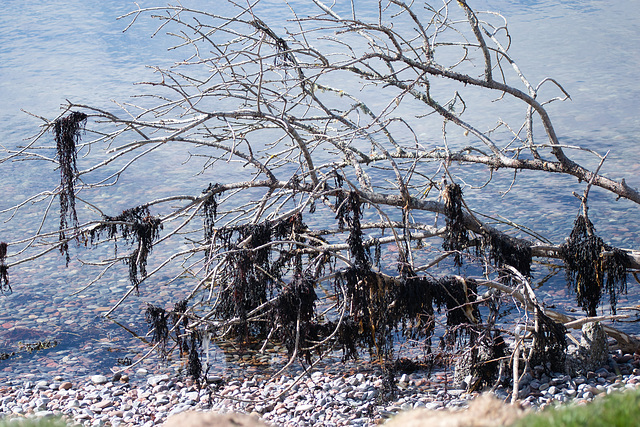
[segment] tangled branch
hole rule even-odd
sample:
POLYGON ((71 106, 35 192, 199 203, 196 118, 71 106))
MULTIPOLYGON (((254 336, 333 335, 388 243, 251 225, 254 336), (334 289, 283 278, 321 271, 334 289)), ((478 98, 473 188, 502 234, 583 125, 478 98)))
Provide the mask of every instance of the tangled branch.
MULTIPOLYGON (((136 105, 137 115, 116 113, 76 102, 67 106, 68 115, 43 125, 54 130, 62 184, 52 193, 60 196, 60 229, 39 232, 28 241, 60 247, 69 261, 68 241, 90 241, 94 246, 113 244, 116 258, 102 263, 127 262, 132 287, 118 305, 145 281, 178 259, 182 266, 171 274, 193 283, 189 297, 175 306, 173 315, 153 305, 146 311, 155 344, 165 352, 171 335, 196 378, 206 371, 197 354, 203 337, 280 340, 291 354, 311 365, 330 348, 342 349, 345 360, 364 350, 387 363, 395 357, 399 336, 418 341, 432 357, 432 337, 441 336, 441 350, 461 354, 467 351, 475 364, 483 354, 504 355, 504 340, 497 324, 504 304, 524 308, 524 322, 535 330, 530 352, 540 359, 551 353, 559 361, 565 348, 563 325, 557 325, 541 305, 513 297, 531 278, 533 257, 560 257, 567 263, 569 280, 588 316, 595 316, 603 289, 609 292, 612 308, 625 288, 627 269, 639 267, 637 255, 594 241, 588 223, 578 222, 567 245, 550 245, 531 234, 525 239, 520 229, 483 222, 466 180, 484 173, 488 187, 498 169, 555 173, 600 187, 616 196, 640 203, 639 191, 574 162, 565 152, 538 91, 544 81, 553 81, 562 99, 569 94, 552 78, 531 85, 508 52, 510 37, 504 17, 474 11, 464 0, 437 8, 394 0, 380 3, 377 21, 342 17, 332 8, 316 0, 313 7, 290 16, 298 30, 290 30, 275 17, 263 15, 260 0, 245 8, 229 1, 229 14, 194 10, 180 6, 140 9, 121 18, 152 14, 186 52, 184 61, 170 68, 157 68, 158 80, 145 82, 156 90, 152 104, 136 105), (170 160, 175 146, 185 151, 196 185, 187 192, 146 200, 115 215, 107 215, 111 207, 93 196, 113 190, 134 166, 160 151, 170 160), (522 114, 520 122, 507 123, 487 110, 477 119, 470 89, 478 89, 490 100, 522 114), (87 168, 78 170, 76 162, 80 132, 88 118, 89 152, 87 168), (99 214, 80 224, 76 210, 80 204, 99 214), (513 85, 505 70, 494 72, 504 62, 510 64, 519 84, 513 85), (129 254, 117 255, 117 239, 125 240, 129 254), (474 278, 459 274, 464 265, 477 272, 474 278), (542 123, 542 132, 534 135, 533 118, 542 123), (482 292, 477 287, 491 284, 492 291, 482 292), (150 258, 153 251, 165 260, 150 258)), ((44 254, 8 256, 0 244, 0 285, 8 288, 7 268, 44 254)), ((491 363, 480 381, 486 383, 496 372, 491 363)), ((31 155, 28 148, 10 158, 31 155)), ((163 166, 175 169, 175 160, 163 166)))

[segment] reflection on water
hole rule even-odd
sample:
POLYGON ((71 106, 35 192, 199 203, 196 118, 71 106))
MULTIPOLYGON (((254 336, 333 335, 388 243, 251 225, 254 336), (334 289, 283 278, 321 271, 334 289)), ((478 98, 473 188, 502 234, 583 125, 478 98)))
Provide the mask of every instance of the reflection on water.
MULTIPOLYGON (((549 104, 549 110, 563 142, 604 152, 612 150, 602 170, 616 180, 624 176, 629 185, 640 187, 640 132, 638 71, 640 67, 638 21, 640 9, 625 2, 591 1, 568 1, 480 0, 476 5, 479 9, 498 10, 508 18, 513 39, 511 54, 534 85, 549 75, 561 82, 573 98, 570 102, 549 104)), ((49 0, 45 2, 4 1, 4 8, 21 12, 0 14, 0 91, 2 95, 0 131, 3 145, 16 146, 38 131, 39 120, 21 113, 20 109, 51 118, 66 98, 118 111, 112 100, 127 101, 129 95, 150 90, 131 83, 154 79, 146 65, 168 65, 182 57, 179 51, 165 51, 171 42, 165 36, 149 37, 158 23, 143 18, 125 34, 121 32, 127 23, 114 18, 136 7, 132 3, 122 2, 49 0)), ((57 372, 61 365, 80 373, 90 373, 117 365, 118 358, 135 358, 146 353, 144 311, 148 302, 168 308, 191 290, 189 283, 175 282, 171 287, 158 289, 160 279, 143 284, 140 296, 115 314, 119 324, 101 321, 99 316, 115 303, 129 287, 125 265, 108 272, 100 283, 73 297, 89 278, 78 262, 62 268, 56 255, 39 260, 38 264, 11 271, 13 294, 0 297, 0 351, 16 351, 18 341, 54 339, 60 342, 56 348, 29 353, 22 352, 0 363, 7 375, 40 366, 43 372, 57 372), (49 360, 47 354, 57 354, 57 360, 49 360)), ((536 173, 519 174, 514 186, 511 171, 495 171, 493 185, 467 199, 467 204, 497 219, 506 217, 535 230, 559 244, 571 228, 580 203, 571 194, 581 193, 585 186, 565 177, 536 173)), ((208 184, 192 174, 191 165, 183 165, 187 154, 175 152, 169 166, 161 156, 152 157, 137 171, 145 177, 127 181, 107 201, 114 215, 134 202, 162 192, 198 192, 208 184)), ((640 219, 637 206, 624 200, 619 201, 597 189, 592 189, 590 216, 606 242, 621 247, 640 248, 640 234, 631 232, 640 219)), ((2 164, 0 209, 12 206, 29 194, 53 187, 58 176, 52 162, 35 164, 2 164)), ((556 268, 538 264, 533 267, 535 276, 559 309, 573 305, 565 289, 563 272, 546 279, 556 268)), ((0 229, 0 241, 12 240, 34 229, 39 219, 39 212, 15 218, 0 229)), ((205 9, 211 7, 211 1, 183 1, 182 5, 205 9)), ((580 152, 570 153, 594 168, 598 161, 580 152)), ((239 355, 236 349, 227 352, 228 356, 211 355, 222 363, 239 355)), ((165 3, 148 0, 138 2, 142 7, 165 3)), ((628 300, 636 302, 638 293, 633 286, 628 300)), ((274 8, 275 2, 262 2, 264 8, 274 8)), ((475 182, 470 176, 470 184, 481 185, 484 175, 475 182)), ((554 95, 551 84, 544 96, 554 95)))

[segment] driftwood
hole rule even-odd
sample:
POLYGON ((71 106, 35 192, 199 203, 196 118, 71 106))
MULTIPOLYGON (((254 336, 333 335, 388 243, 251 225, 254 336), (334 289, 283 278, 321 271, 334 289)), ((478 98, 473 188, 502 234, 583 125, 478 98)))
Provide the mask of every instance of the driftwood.
MULTIPOLYGON (((214 337, 258 338, 283 342, 292 356, 310 363, 326 350, 340 347, 348 359, 364 348, 381 359, 392 360, 397 329, 429 346, 441 307, 450 350, 498 335, 495 323, 479 324, 478 305, 493 302, 478 298, 476 283, 501 290, 526 308, 538 310, 570 327, 596 318, 578 320, 541 307, 528 283, 532 257, 561 258, 562 247, 540 239, 530 243, 513 223, 492 228, 477 206, 468 206, 465 194, 483 195, 498 169, 510 169, 514 180, 527 171, 556 174, 585 183, 581 216, 586 219, 588 189, 593 186, 640 205, 640 193, 621 178, 612 179, 599 173, 606 156, 584 149, 600 163, 592 170, 570 159, 571 147, 562 146, 545 105, 570 96, 553 77, 536 84, 528 81, 507 50, 511 39, 506 19, 499 14, 476 12, 463 1, 433 4, 387 0, 361 14, 355 8, 345 17, 320 0, 293 6, 283 1, 288 21, 262 12, 260 0, 244 6, 235 1, 221 2, 212 13, 179 6, 140 8, 122 17, 135 21, 148 14, 161 21, 158 29, 176 38, 176 49, 185 49, 185 60, 168 67, 155 67, 157 79, 145 83, 155 91, 140 105, 122 104, 119 113, 71 101, 56 118, 43 119, 42 130, 24 146, 4 149, 0 164, 42 160, 61 183, 0 212, 17 222, 25 209, 38 209, 43 217, 30 235, 0 244, 0 290, 7 289, 11 271, 59 249, 65 263, 75 262, 74 242, 90 248, 109 246, 114 250, 96 260, 81 260, 83 267, 99 269, 79 292, 99 284, 106 271, 125 262, 131 284, 107 315, 117 317, 119 307, 140 294, 179 280, 189 285, 185 301, 172 301, 174 309, 148 307, 154 345, 165 351, 170 338, 189 356, 192 372, 201 373, 197 345, 214 337), (108 197, 141 161, 163 150, 164 168, 175 168, 176 151, 189 161, 189 188, 154 197, 163 184, 140 181, 146 199, 115 213, 108 197), (433 267, 444 262, 454 272, 464 261, 485 272, 485 281, 443 276, 433 267), (513 282, 526 285, 522 293, 497 281, 507 268, 513 282), (498 107, 523 114, 506 124, 498 107), (49 228, 56 198, 60 205, 57 227, 49 228), (467 114, 476 99, 482 114, 467 114), (60 144, 46 143, 51 132, 60 144), (466 184, 485 180, 482 186, 466 184)), ((617 263, 615 279, 607 283, 613 302, 628 269, 640 269, 640 251, 627 251, 623 268, 617 263)), ((606 330, 624 351, 637 351, 638 339, 607 326, 606 330)), ((612 248, 596 253, 595 259, 621 256, 612 248)), ((598 289, 589 308, 593 311, 601 296, 598 289)))

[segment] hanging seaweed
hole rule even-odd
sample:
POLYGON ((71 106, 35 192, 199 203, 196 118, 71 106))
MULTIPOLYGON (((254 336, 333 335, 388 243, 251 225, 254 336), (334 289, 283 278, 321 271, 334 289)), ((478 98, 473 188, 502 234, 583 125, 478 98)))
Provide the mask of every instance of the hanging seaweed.
POLYGON ((254 330, 250 332, 250 326, 246 321, 246 313, 257 307, 274 294, 282 271, 274 271, 271 265, 271 257, 272 247, 268 244, 272 241, 274 224, 268 220, 258 224, 250 224, 234 228, 218 230, 217 237, 221 242, 222 246, 228 249, 235 248, 239 249, 227 253, 225 257, 225 270, 226 284, 220 294, 220 303, 215 311, 226 318, 235 317, 242 319, 240 323, 234 327, 234 334, 239 337, 248 338, 249 333, 262 334, 268 327, 262 323, 251 326, 254 330))
POLYGON ((603 255, 602 263, 603 269, 606 273, 605 289, 609 294, 609 300, 612 312, 616 314, 617 303, 619 293, 627 293, 627 266, 628 256, 625 251, 605 244, 604 246, 607 253, 603 255))
MULTIPOLYGON (((306 239, 301 235, 308 230, 303 222, 301 212, 277 221, 267 220, 257 224, 251 224, 235 227, 218 229, 215 236, 216 242, 227 251, 224 259, 223 288, 220 294, 220 301, 215 312, 226 318, 228 316, 239 318, 240 322, 234 326, 233 334, 239 337, 247 337, 251 334, 261 335, 271 326, 261 322, 248 326, 246 317, 247 313, 280 293, 286 278, 303 276, 303 259, 296 242, 304 243, 306 239), (274 253, 279 256, 273 261, 274 253), (288 242, 277 243, 284 240, 288 242)), ((324 255, 314 255, 321 257, 316 264, 314 275, 319 273, 326 261, 324 255)))
MULTIPOLYGON (((273 240, 289 240, 304 243, 307 241, 300 235, 307 231, 307 227, 302 220, 302 213, 299 212, 291 216, 278 222, 273 225, 273 240)), ((291 250, 281 250, 278 258, 271 264, 270 275, 279 278, 283 277, 287 264, 292 263, 293 275, 303 275, 303 266, 302 255, 299 251, 291 250)), ((312 244, 321 244, 317 242, 312 242, 312 244)), ((299 247, 295 245, 292 249, 299 247)))
POLYGON ((171 312, 171 321, 174 326, 176 341, 180 355, 188 354, 188 347, 186 342, 182 337, 186 333, 189 321, 186 315, 187 307, 187 300, 181 300, 175 304, 173 309, 171 312))
POLYGON ((186 369, 187 373, 195 382, 199 384, 203 375, 202 365, 199 354, 202 343, 201 334, 196 330, 187 331, 188 320, 185 314, 187 310, 187 300, 181 300, 175 304, 173 310, 168 312, 162 308, 148 304, 145 315, 151 337, 151 344, 158 344, 158 349, 161 359, 165 360, 169 357, 170 351, 168 344, 170 339, 174 340, 180 357, 186 360, 186 369))
MULTIPOLYGON (((530 278, 531 274, 532 253, 530 245, 506 235, 495 231, 489 230, 482 233, 482 245, 477 248, 477 256, 483 255, 488 256, 489 260, 497 267, 503 267, 507 265, 514 267, 524 276, 530 278)), ((505 283, 511 284, 510 276, 505 276, 505 283)))
POLYGON ((295 58, 289 50, 287 42, 283 39, 276 35, 274 31, 269 28, 262 20, 256 18, 256 19, 250 22, 252 26, 268 35, 274 41, 276 48, 276 55, 274 58, 274 65, 278 66, 281 65, 288 66, 296 64, 295 58))
POLYGON ((446 276, 435 281, 433 285, 433 291, 434 302, 438 309, 446 307, 447 327, 454 327, 466 324, 474 324, 479 323, 481 319, 479 309, 477 304, 475 304, 477 293, 477 283, 472 279, 467 279, 456 276, 446 276))
POLYGON ((468 232, 464 223, 464 216, 462 210, 462 191, 459 185, 454 183, 454 184, 445 185, 443 192, 444 206, 445 204, 446 226, 442 246, 443 250, 448 251, 454 251, 454 263, 457 267, 462 265, 462 260, 461 251, 467 247, 469 240, 468 232))
POLYGON ((341 322, 339 326, 333 322, 327 322, 327 327, 334 329, 338 326, 336 343, 336 347, 341 350, 343 355, 342 358, 343 362, 350 360, 357 360, 358 354, 357 346, 360 340, 359 337, 358 326, 351 317, 347 317, 341 322))
POLYGON ((76 162, 77 154, 76 145, 80 140, 80 134, 83 129, 87 119, 87 115, 79 112, 73 112, 67 116, 56 120, 53 127, 56 143, 57 157, 60 167, 60 173, 61 177, 59 198, 60 210, 59 241, 62 242, 60 246, 60 250, 65 256, 67 265, 69 264, 70 258, 68 250, 68 244, 65 231, 68 227, 70 222, 73 227, 77 227, 78 223, 75 200, 75 183, 77 172, 77 166, 76 162))
POLYGON ((188 345, 189 350, 188 352, 187 373, 199 386, 203 373, 202 364, 200 360, 199 351, 201 347, 201 338, 200 334, 196 331, 192 331, 189 337, 191 342, 188 345))
POLYGON ((393 336, 391 332, 397 322, 391 316, 394 291, 392 282, 382 276, 371 271, 352 267, 340 274, 336 279, 335 288, 338 289, 342 287, 346 289, 348 313, 357 328, 356 340, 367 348, 369 352, 380 360, 390 360, 393 349, 393 336))
POLYGON ((289 285, 285 287, 274 305, 274 323, 278 325, 278 337, 285 345, 290 355, 296 350, 296 342, 300 351, 299 357, 304 357, 307 362, 311 363, 311 352, 307 349, 314 341, 318 341, 320 331, 314 321, 315 303, 318 299, 314 289, 315 282, 313 277, 297 274, 289 285))
POLYGON ((566 337, 566 329, 564 325, 554 321, 544 314, 540 309, 536 308, 535 314, 538 330, 533 332, 534 338, 529 361, 532 366, 541 365, 550 372, 563 372, 565 369, 566 353, 567 346, 566 337))
POLYGON ((347 239, 347 243, 349 247, 351 255, 357 268, 367 271, 370 267, 370 255, 368 249, 364 248, 362 240, 363 233, 362 232, 360 220, 362 216, 362 210, 360 198, 357 192, 351 191, 341 202, 337 209, 336 216, 338 220, 338 225, 339 229, 344 229, 345 225, 349 228, 349 235, 347 239))
POLYGON ((616 309, 617 295, 626 291, 626 279, 627 271, 625 266, 626 254, 622 251, 605 244, 601 238, 596 235, 593 225, 585 215, 578 215, 574 223, 574 227, 567 242, 561 248, 561 255, 565 264, 568 286, 576 295, 577 302, 586 312, 588 316, 596 316, 603 291, 609 292, 611 308, 615 315, 616 309))
POLYGON ((392 360, 394 337, 399 330, 407 338, 422 341, 428 354, 431 350, 431 339, 435 326, 434 309, 445 309, 447 318, 447 329, 442 343, 450 349, 464 337, 468 337, 481 320, 480 312, 476 300, 477 285, 475 281, 458 277, 445 277, 437 279, 412 275, 399 281, 371 271, 365 271, 352 267, 338 275, 335 283, 336 295, 340 295, 339 288, 345 288, 347 299, 346 303, 349 308, 348 319, 344 321, 337 341, 347 359, 356 357, 355 342, 364 347, 381 360, 392 360))
POLYGON ((202 204, 202 209, 204 220, 204 237, 206 243, 213 237, 215 230, 214 226, 218 207, 216 196, 219 194, 215 191, 220 188, 219 184, 209 184, 209 186, 202 192, 206 194, 212 192, 216 192, 210 195, 202 204))
POLYGON ((434 289, 434 280, 426 277, 420 277, 413 275, 408 278, 403 279, 400 283, 397 290, 393 307, 396 320, 402 324, 403 333, 411 339, 425 339, 425 347, 430 349, 431 343, 431 338, 435 326, 434 307, 433 309, 434 299, 433 291, 434 289))
POLYGON ((115 249, 117 254, 117 238, 119 237, 129 244, 135 247, 130 255, 125 262, 129 267, 129 277, 130 281, 138 291, 138 286, 141 280, 146 277, 147 273, 146 269, 148 257, 152 250, 154 241, 159 238, 162 225, 160 218, 151 216, 148 207, 143 205, 123 211, 120 215, 114 217, 106 216, 102 217, 104 222, 90 231, 90 239, 92 243, 98 238, 102 232, 106 232, 108 237, 116 240, 115 249))
POLYGON ((228 272, 229 284, 220 292, 220 303, 217 308, 217 312, 226 318, 238 318, 242 321, 233 328, 234 335, 247 338, 249 331, 246 322, 246 313, 253 308, 258 306, 266 297, 266 292, 261 292, 265 289, 255 279, 250 253, 246 250, 242 250, 235 253, 231 253, 226 257, 226 261, 228 272))
POLYGON ((12 290, 9 283, 8 268, 6 262, 7 250, 8 246, 6 242, 0 242, 0 292, 4 294, 5 293, 11 293, 12 290))
POLYGON ((149 328, 149 332, 152 336, 150 341, 154 344, 158 344, 160 356, 166 358, 168 354, 167 345, 169 338, 169 324, 168 326, 169 315, 163 308, 148 304, 145 314, 145 318, 149 328))

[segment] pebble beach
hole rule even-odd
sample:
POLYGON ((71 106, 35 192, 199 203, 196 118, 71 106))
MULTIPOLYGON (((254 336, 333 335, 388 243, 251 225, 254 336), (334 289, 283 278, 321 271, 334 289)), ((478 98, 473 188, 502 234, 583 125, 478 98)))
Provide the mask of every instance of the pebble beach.
MULTIPOLYGON (((243 377, 239 372, 233 377, 210 375, 206 384, 199 388, 190 379, 165 373, 158 374, 142 368, 127 374, 96 374, 80 378, 71 378, 62 373, 50 379, 38 379, 33 376, 0 379, 0 415, 7 418, 64 416, 70 423, 86 426, 159 426, 170 416, 187 410, 225 412, 234 411, 257 415, 268 423, 279 426, 370 426, 380 424, 398 412, 416 408, 441 409, 462 409, 478 394, 451 387, 452 373, 445 371, 399 373, 397 379, 398 390, 395 397, 383 396, 383 380, 380 371, 366 363, 350 363, 344 365, 328 364, 301 376, 285 374, 275 377, 258 374, 243 377)), ((537 409, 556 404, 574 402, 581 404, 613 392, 637 388, 640 383, 640 356, 613 352, 607 366, 586 374, 573 377, 560 373, 547 374, 539 366, 524 376, 520 383, 519 397, 523 407, 537 409)), ((501 400, 510 400, 510 389, 498 385, 492 392, 501 400)))

